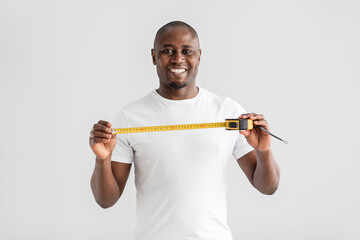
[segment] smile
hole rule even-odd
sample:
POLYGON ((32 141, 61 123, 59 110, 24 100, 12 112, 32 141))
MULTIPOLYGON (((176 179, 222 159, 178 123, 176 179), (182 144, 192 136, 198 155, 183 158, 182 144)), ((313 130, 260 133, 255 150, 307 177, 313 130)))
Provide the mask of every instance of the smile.
POLYGON ((176 73, 178 74, 183 73, 187 70, 185 69, 177 69, 173 68, 168 70, 171 72, 176 73))

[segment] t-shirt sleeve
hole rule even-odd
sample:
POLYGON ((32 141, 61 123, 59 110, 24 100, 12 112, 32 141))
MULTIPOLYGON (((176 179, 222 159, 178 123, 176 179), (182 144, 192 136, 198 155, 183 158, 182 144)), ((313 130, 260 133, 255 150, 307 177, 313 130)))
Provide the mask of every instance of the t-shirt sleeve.
MULTIPOLYGON (((134 153, 133 148, 132 148, 128 139, 128 134, 117 134, 116 138, 117 140, 116 145, 112 153, 112 161, 127 163, 131 164, 133 162, 134 158, 134 153)), ((124 112, 121 110, 116 116, 112 124, 114 128, 124 128, 128 127, 127 121, 124 112)))
MULTIPOLYGON (((253 150, 254 150, 247 142, 245 137, 241 134, 239 132, 237 138, 233 151, 233 157, 236 159, 238 159, 253 150)), ((241 114, 246 113, 245 109, 238 103, 235 100, 234 102, 236 110, 236 116, 234 117, 238 118, 241 114)))

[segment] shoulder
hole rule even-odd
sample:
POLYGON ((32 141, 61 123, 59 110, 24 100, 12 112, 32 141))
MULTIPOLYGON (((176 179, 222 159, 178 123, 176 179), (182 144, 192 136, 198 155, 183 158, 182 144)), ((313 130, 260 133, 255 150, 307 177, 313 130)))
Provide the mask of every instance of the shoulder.
POLYGON ((149 104, 153 101, 152 94, 153 96, 153 90, 146 95, 141 98, 138 99, 125 105, 122 109, 125 111, 130 111, 137 108, 142 107, 149 104))
POLYGON ((208 90, 202 88, 203 94, 205 99, 206 99, 216 106, 220 106, 225 107, 232 109, 234 108, 243 110, 243 107, 234 99, 232 97, 220 95, 214 93, 208 90))
POLYGON ((121 107, 119 109, 116 113, 114 121, 126 122, 127 116, 131 115, 135 115, 139 113, 140 112, 144 111, 149 105, 153 101, 152 96, 153 92, 151 92, 149 93, 143 97, 132 102, 128 103, 121 107))
POLYGON ((132 102, 128 103, 119 109, 119 112, 127 113, 128 112, 130 113, 134 111, 142 111, 140 110, 148 106, 154 101, 153 96, 153 90, 146 95, 132 102))

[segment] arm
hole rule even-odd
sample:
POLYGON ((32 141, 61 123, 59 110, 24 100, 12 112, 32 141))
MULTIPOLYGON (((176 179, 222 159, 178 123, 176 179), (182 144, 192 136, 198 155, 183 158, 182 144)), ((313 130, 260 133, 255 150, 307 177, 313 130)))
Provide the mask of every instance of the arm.
POLYGON ((114 205, 123 193, 126 184, 131 168, 131 164, 122 163, 118 162, 104 161, 100 159, 96 158, 94 171, 91 180, 91 188, 96 201, 102 208, 108 208, 114 205))
POLYGON ((239 165, 244 172, 247 177, 252 185, 259 191, 264 194, 272 195, 277 189, 279 184, 280 175, 280 171, 278 166, 270 150, 264 153, 254 150, 243 156, 237 160, 239 165))
MULTIPOLYGON (((239 132, 244 135, 249 144, 255 149, 237 160, 239 165, 253 186, 262 193, 270 195, 274 193, 277 189, 279 184, 280 176, 280 170, 277 164, 270 148, 270 136, 264 132, 260 129, 255 127, 253 130, 247 131, 243 131, 239 132)), ((249 118, 253 120, 255 125, 260 125, 269 130, 268 125, 266 121, 262 115, 258 114, 250 113, 252 114, 244 114, 239 117, 244 119, 249 118)))
POLYGON ((111 154, 116 143, 116 136, 111 133, 111 124, 105 121, 99 121, 93 128, 90 134, 90 138, 89 142, 92 149, 96 156, 94 171, 90 182, 92 191, 96 201, 101 207, 106 208, 113 206, 121 196, 127 181, 131 168, 131 164, 120 163, 116 162, 111 162, 111 154))

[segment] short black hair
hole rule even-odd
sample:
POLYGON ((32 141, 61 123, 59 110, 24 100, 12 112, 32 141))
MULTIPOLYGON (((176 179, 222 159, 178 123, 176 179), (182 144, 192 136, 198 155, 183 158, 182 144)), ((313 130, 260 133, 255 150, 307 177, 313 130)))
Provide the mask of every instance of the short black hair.
POLYGON ((155 48, 155 43, 159 36, 160 36, 169 29, 173 27, 184 27, 188 29, 190 31, 194 38, 198 39, 198 43, 199 42, 199 38, 197 33, 195 29, 188 24, 182 21, 174 21, 170 22, 161 27, 157 32, 154 41, 154 46, 155 48))

